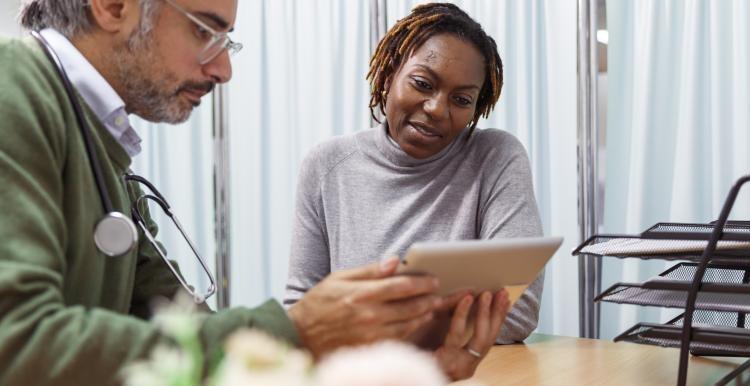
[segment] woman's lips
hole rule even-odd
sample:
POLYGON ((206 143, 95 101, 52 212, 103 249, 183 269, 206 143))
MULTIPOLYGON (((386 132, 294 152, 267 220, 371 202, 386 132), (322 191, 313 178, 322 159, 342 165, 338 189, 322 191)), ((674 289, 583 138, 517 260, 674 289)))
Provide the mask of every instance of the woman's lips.
POLYGON ((415 131, 424 137, 431 139, 438 139, 442 138, 442 135, 434 129, 430 127, 417 123, 413 122, 409 122, 409 126, 415 131))

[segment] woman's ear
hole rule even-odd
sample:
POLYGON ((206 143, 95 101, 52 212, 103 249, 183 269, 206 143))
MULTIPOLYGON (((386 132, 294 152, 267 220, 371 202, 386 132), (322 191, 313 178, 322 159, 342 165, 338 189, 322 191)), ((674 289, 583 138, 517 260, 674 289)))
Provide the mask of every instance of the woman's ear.
POLYGON ((89 7, 92 19, 92 23, 107 32, 114 33, 126 32, 128 36, 131 30, 138 25, 140 14, 139 0, 89 0, 89 7))
POLYGON ((385 106, 390 88, 392 79, 392 76, 389 76, 384 82, 383 89, 381 92, 381 96, 382 106, 380 107, 385 107, 385 106))

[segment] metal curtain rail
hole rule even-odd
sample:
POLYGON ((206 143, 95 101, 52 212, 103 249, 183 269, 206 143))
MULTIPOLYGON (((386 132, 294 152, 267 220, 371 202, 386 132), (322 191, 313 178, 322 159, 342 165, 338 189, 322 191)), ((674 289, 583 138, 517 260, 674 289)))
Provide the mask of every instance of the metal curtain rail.
MULTIPOLYGON (((597 26, 597 0, 578 0, 578 58, 577 62, 578 74, 578 128, 577 132, 578 178, 578 206, 580 241, 586 240, 597 232, 597 210, 598 140, 596 100, 597 94, 597 55, 595 34, 597 26)), ((584 255, 579 257, 579 333, 581 337, 599 338, 600 305, 594 303, 594 298, 601 288, 601 257, 584 255)))
POLYGON ((230 242, 230 212, 229 191, 230 165, 229 157, 228 99, 226 85, 217 85, 213 93, 213 115, 212 119, 213 127, 213 171, 214 207, 215 257, 217 284, 217 309, 224 309, 230 306, 230 273, 231 265, 230 242))
MULTIPOLYGON (((387 0, 370 0, 369 7, 370 14, 369 47, 371 56, 374 53, 380 40, 383 38, 386 33, 388 28, 387 19, 387 0)), ((374 113, 382 122, 384 118, 378 109, 374 113)), ((371 115, 370 120, 370 127, 376 126, 377 122, 371 115)))

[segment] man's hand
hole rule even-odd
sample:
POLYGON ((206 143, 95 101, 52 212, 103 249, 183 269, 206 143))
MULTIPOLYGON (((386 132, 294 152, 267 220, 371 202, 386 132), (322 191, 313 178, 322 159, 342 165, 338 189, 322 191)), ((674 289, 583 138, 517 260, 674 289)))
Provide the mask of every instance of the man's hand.
POLYGON ((391 258, 381 262, 350 270, 335 272, 308 291, 306 295, 290 308, 288 312, 290 319, 295 323, 303 344, 317 358, 330 351, 342 346, 368 343, 383 339, 404 339, 432 319, 435 310, 441 306, 442 299, 433 293, 438 289, 437 279, 425 276, 392 276, 398 264, 398 259, 391 258))

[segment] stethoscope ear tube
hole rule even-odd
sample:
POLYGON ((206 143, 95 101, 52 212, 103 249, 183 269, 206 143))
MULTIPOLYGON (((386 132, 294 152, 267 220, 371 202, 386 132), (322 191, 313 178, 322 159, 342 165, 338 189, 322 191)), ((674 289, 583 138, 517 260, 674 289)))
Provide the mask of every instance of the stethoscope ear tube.
POLYGON ((72 105, 83 141, 103 208, 106 214, 96 225, 94 231, 94 240, 97 247, 103 254, 114 257, 123 255, 132 249, 137 244, 138 234, 132 219, 114 210, 103 175, 88 127, 85 123, 82 108, 78 102, 74 90, 60 59, 43 36, 38 31, 32 31, 31 34, 41 46, 45 54, 54 65, 62 81, 69 100, 72 105))
POLYGON ((54 51, 53 51, 44 37, 36 31, 32 31, 31 34, 40 44, 47 57, 52 61, 56 69, 62 80, 65 90, 74 110, 76 118, 84 143, 89 160, 105 213, 109 213, 114 212, 100 166, 98 158, 93 146, 93 141, 84 121, 82 109, 73 90, 73 86, 69 79, 60 59, 54 51))

